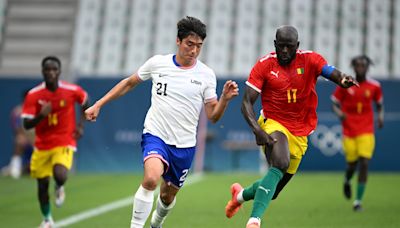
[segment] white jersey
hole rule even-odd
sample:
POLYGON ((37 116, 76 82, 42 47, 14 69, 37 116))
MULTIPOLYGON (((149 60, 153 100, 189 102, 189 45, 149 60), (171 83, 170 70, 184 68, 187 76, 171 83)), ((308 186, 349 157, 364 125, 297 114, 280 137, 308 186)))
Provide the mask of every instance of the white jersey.
POLYGON ((151 105, 147 113, 144 124, 144 133, 149 133, 161 138, 167 145, 174 145, 179 148, 184 148, 196 146, 196 134, 200 112, 204 103, 217 99, 216 88, 216 77, 214 71, 198 60, 194 66, 187 68, 179 67, 174 61, 174 54, 168 55, 156 55, 151 58, 139 68, 137 74, 141 80, 145 80, 152 79, 151 101, 151 105))

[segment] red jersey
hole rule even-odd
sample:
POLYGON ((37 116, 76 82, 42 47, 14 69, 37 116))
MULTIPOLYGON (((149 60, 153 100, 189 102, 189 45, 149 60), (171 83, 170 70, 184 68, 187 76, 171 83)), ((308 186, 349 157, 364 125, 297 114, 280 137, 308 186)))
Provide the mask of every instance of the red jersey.
POLYGON ((75 112, 75 103, 84 104, 87 98, 87 93, 80 87, 76 85, 61 81, 60 80, 57 90, 53 92, 47 89, 44 82, 30 90, 25 99, 21 116, 23 118, 33 118, 40 112, 42 102, 51 102, 52 110, 47 117, 37 124, 35 128, 36 137, 35 142, 35 147, 41 150, 45 150, 60 146, 69 146, 76 147, 76 141, 73 135, 76 127, 75 112))
POLYGON ((374 101, 377 103, 382 103, 383 99, 382 90, 379 82, 374 80, 368 79, 363 82, 359 83, 359 87, 353 87, 346 89, 338 87, 336 89, 332 96, 332 100, 340 104, 341 108, 346 117, 342 124, 343 130, 343 134, 349 137, 354 137, 366 133, 374 133, 374 125, 372 101, 374 101))
POLYGON ((297 50, 295 59, 289 65, 285 66, 279 65, 276 53, 273 52, 259 60, 253 68, 247 81, 246 84, 261 93, 261 98, 263 113, 266 118, 270 118, 277 121, 288 129, 293 135, 300 136, 307 136, 316 128, 317 120, 316 111, 318 100, 315 88, 317 78, 322 72, 323 66, 327 64, 326 60, 320 55, 311 51, 297 50))

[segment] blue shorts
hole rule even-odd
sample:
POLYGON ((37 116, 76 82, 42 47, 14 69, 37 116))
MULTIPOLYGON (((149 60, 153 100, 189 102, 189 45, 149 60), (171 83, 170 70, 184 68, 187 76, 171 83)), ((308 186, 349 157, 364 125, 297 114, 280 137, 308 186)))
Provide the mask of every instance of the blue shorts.
POLYGON ((143 164, 148 158, 155 157, 160 159, 165 165, 165 169, 163 175, 163 179, 168 183, 172 184, 178 188, 182 187, 185 180, 187 176, 193 160, 195 153, 195 147, 185 148, 178 148, 172 145, 167 145, 163 140, 158 137, 148 133, 142 134, 142 141, 141 143, 143 155, 143 164))

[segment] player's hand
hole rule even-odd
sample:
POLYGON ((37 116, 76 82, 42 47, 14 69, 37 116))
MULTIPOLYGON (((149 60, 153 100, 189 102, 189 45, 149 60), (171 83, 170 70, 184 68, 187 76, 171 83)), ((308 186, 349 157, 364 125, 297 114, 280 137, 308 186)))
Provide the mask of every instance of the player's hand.
POLYGON ((384 124, 384 123, 383 119, 379 118, 378 119, 378 127, 379 129, 383 128, 384 124))
POLYGON ((78 124, 74 132, 74 135, 73 135, 75 139, 80 139, 83 135, 84 131, 83 126, 82 124, 78 124))
POLYGON ((52 111, 52 107, 51 102, 47 102, 42 100, 39 100, 39 104, 41 105, 41 109, 39 113, 41 116, 45 117, 52 111))
POLYGON ((342 78, 340 82, 340 85, 344 88, 348 88, 352 86, 356 86, 359 87, 359 85, 357 81, 351 76, 344 74, 342 74, 342 78))
POLYGON ((230 100, 234 97, 235 97, 239 94, 239 90, 238 86, 236 82, 231 80, 227 80, 229 81, 226 81, 223 88, 222 95, 225 99, 229 101, 230 100))
POLYGON ((270 135, 265 132, 264 130, 260 129, 253 133, 255 134, 256 140, 257 145, 270 147, 274 145, 277 141, 277 140, 270 135))
POLYGON ((94 122, 96 121, 97 117, 98 116, 100 111, 100 107, 98 105, 94 104, 94 105, 85 110, 85 116, 86 120, 94 122))

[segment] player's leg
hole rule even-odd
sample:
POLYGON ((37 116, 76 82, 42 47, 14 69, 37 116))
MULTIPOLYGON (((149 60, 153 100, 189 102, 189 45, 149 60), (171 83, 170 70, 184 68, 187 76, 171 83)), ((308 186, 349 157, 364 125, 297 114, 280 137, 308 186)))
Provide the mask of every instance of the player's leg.
POLYGON ((156 207, 152 214, 151 223, 151 227, 153 228, 157 228, 161 227, 167 216, 172 209, 175 205, 176 201, 176 195, 180 189, 175 186, 170 184, 169 184, 164 181, 163 181, 160 187, 160 193, 157 198, 156 207))
POLYGON ((347 164, 345 173, 345 177, 343 185, 343 192, 346 199, 350 199, 352 194, 351 185, 351 180, 354 175, 355 172, 357 167, 357 163, 358 159, 356 142, 354 138, 347 137, 343 137, 343 149, 345 156, 346 162, 347 164))
POLYGON ((192 163, 195 153, 195 147, 185 148, 176 148, 171 146, 167 146, 167 150, 169 159, 169 167, 167 171, 163 176, 164 180, 160 187, 160 193, 157 199, 156 208, 152 214, 151 223, 151 227, 157 228, 161 227, 165 220, 167 216, 174 206, 176 201, 176 195, 181 187, 182 187, 185 181, 192 163))
POLYGON ((278 196, 279 194, 289 181, 290 181, 294 174, 291 174, 286 172, 283 176, 281 180, 279 182, 277 186, 274 194, 272 198, 272 200, 275 200, 278 196))
POLYGON ((144 174, 142 182, 135 194, 134 198, 132 215, 131 224, 131 228, 136 228, 143 227, 152 210, 154 198, 154 192, 159 182, 164 171, 164 165, 161 159, 157 157, 151 157, 146 159, 144 163, 144 174))
POLYGON ((261 218, 268 207, 271 200, 274 194, 277 185, 282 178, 284 174, 289 166, 290 160, 290 154, 288 144, 288 140, 285 134, 279 131, 275 131, 270 135, 278 141, 272 147, 270 160, 271 162, 271 167, 268 172, 267 175, 262 178, 257 189, 255 193, 253 207, 250 218, 248 224, 252 224, 261 218))
POLYGON ((56 147, 51 150, 53 154, 52 158, 53 176, 53 177, 55 181, 55 205, 60 208, 63 204, 65 200, 66 195, 64 187, 68 177, 68 172, 71 167, 72 167, 74 151, 72 148, 66 147, 56 147))
POLYGON ((40 151, 35 149, 32 155, 30 167, 31 171, 31 176, 37 180, 38 191, 37 193, 41 212, 43 216, 43 221, 41 225, 53 224, 51 213, 51 208, 49 200, 49 195, 48 191, 50 179, 52 175, 52 166, 50 161, 52 155, 50 151, 40 151))
POLYGON ((359 171, 357 191, 356 197, 355 201, 353 205, 353 209, 356 211, 361 211, 362 209, 361 204, 362 200, 365 190, 367 181, 368 173, 368 165, 369 161, 372 157, 375 145, 375 138, 373 134, 365 134, 358 137, 357 138, 357 145, 359 156, 359 171))
POLYGON ((368 163, 369 159, 361 157, 359 159, 359 172, 358 181, 356 198, 353 205, 353 209, 356 211, 361 211, 362 209, 361 205, 362 199, 364 194, 367 181, 368 169, 368 163))

